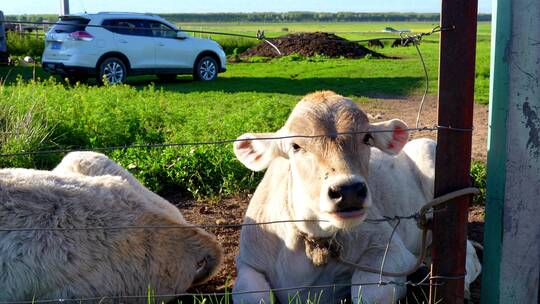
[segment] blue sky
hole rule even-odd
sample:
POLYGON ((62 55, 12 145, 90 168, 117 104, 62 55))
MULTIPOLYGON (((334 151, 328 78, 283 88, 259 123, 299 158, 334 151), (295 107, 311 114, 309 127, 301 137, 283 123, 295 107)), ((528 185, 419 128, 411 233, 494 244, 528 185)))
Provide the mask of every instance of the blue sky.
MULTIPOLYGON (((144 0, 70 0, 71 12, 123 11, 165 13, 175 13, 188 12, 192 13, 219 12, 276 12, 299 11, 336 12, 342 11, 365 12, 439 12, 441 0, 316 0, 144 0)), ((6 14, 25 14, 58 13, 60 0, 0 0, 0 9, 6 14)), ((484 13, 491 13, 491 0, 479 0, 479 12, 484 13)))

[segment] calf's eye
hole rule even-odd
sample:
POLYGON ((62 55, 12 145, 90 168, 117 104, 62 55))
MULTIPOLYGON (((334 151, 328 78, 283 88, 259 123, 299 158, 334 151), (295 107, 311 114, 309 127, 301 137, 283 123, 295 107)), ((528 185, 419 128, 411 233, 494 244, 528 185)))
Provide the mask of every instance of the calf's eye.
POLYGON ((369 133, 368 133, 364 136, 363 141, 363 143, 369 146, 372 146, 373 145, 372 140, 373 142, 373 136, 369 133))
POLYGON ((297 152, 301 150, 302 149, 298 144, 294 143, 292 143, 291 147, 293 150, 293 152, 297 152))

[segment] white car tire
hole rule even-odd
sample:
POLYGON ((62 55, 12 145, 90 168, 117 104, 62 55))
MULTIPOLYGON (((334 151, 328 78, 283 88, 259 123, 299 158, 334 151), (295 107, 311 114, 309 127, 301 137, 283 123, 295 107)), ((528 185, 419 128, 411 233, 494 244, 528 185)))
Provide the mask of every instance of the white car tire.
POLYGON ((121 84, 125 82, 127 75, 127 70, 126 66, 122 60, 118 58, 114 57, 109 57, 100 64, 98 76, 98 82, 105 82, 112 85, 117 84, 121 84))
POLYGON ((218 75, 218 63, 213 57, 209 56, 203 56, 195 64, 193 73, 196 80, 205 81, 211 81, 216 79, 218 75))

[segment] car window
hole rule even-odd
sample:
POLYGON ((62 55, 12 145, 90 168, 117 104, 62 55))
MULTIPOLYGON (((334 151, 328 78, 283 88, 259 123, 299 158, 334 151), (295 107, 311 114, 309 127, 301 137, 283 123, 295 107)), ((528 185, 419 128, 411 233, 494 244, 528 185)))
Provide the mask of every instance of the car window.
POLYGON ((72 33, 78 31, 84 31, 86 27, 90 20, 89 19, 81 18, 64 17, 60 17, 58 21, 51 29, 52 32, 57 33, 72 33))
POLYGON ((145 36, 152 36, 152 32, 146 20, 130 19, 110 19, 108 20, 104 20, 102 24, 105 28, 115 33, 124 35, 145 36))
POLYGON ((176 38, 176 30, 171 27, 164 24, 160 22, 154 21, 148 21, 150 27, 153 35, 155 37, 172 38, 176 38))

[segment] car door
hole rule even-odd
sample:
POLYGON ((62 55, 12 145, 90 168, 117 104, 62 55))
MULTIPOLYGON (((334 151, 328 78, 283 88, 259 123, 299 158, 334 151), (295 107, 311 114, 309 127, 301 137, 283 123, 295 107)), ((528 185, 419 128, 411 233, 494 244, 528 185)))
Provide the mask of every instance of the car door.
POLYGON ((117 51, 127 56, 132 70, 143 69, 151 69, 155 66, 154 46, 152 42, 152 33, 148 26, 146 20, 132 19, 112 19, 103 21, 103 26, 114 33, 114 39, 117 51))
POLYGON ((148 21, 150 27, 153 35, 155 50, 155 56, 156 68, 161 69, 189 69, 193 68, 193 63, 198 52, 193 44, 192 40, 186 35, 186 38, 182 39, 177 38, 177 31, 167 25, 157 21, 148 21))

